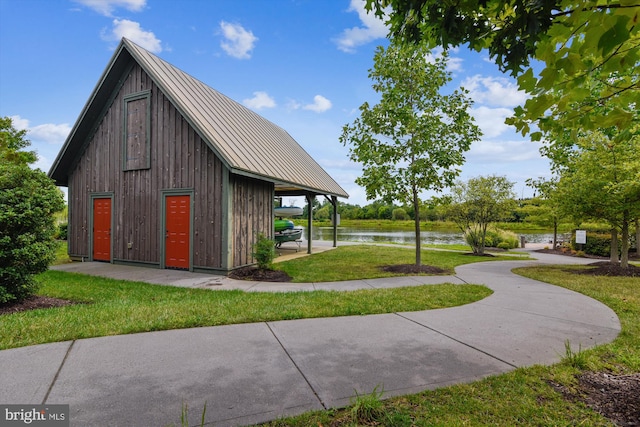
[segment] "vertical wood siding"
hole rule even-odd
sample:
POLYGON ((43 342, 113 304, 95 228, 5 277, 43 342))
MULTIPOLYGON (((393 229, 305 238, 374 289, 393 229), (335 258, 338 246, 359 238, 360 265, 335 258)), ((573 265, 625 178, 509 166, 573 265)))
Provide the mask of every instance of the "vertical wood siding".
POLYGON ((256 262, 252 258, 253 245, 260 233, 272 238, 273 230, 273 205, 274 187, 272 183, 239 176, 233 174, 232 178, 233 198, 233 229, 230 237, 233 241, 233 267, 238 267, 256 262))
POLYGON ((136 64, 131 70, 102 117, 93 134, 86 143, 69 176, 70 209, 72 213, 69 240, 70 253, 75 256, 89 257, 91 211, 89 200, 91 193, 113 193, 114 228, 112 232, 114 260, 160 264, 161 241, 164 237, 164 226, 161 222, 161 191, 168 189, 192 189, 194 194, 193 207, 194 230, 193 235, 193 267, 222 268, 222 228, 223 164, 213 153, 140 67, 136 64), (123 119, 124 97, 147 90, 151 90, 150 107, 150 169, 123 171, 123 119))

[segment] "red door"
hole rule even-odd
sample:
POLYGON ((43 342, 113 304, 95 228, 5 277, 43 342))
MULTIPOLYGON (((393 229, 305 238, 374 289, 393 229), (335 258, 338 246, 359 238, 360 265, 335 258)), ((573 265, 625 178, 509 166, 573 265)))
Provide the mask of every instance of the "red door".
POLYGON ((95 198, 93 201, 93 260, 98 261, 111 261, 111 198, 95 198))
POLYGON ((165 268, 189 269, 190 237, 190 196, 167 196, 165 200, 166 205, 165 234, 165 268))

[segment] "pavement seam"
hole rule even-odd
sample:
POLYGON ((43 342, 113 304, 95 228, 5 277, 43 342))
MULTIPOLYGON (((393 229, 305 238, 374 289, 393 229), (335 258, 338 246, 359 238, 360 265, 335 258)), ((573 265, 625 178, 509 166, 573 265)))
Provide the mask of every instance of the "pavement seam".
POLYGON ((399 313, 393 313, 402 318, 445 337, 465 346, 488 356, 489 357, 499 361, 508 365, 517 370, 518 366, 483 350, 451 336, 417 321, 404 316, 399 313))
POLYGON ((64 366, 67 359, 76 341, 77 340, 73 340, 69 346, 61 363, 50 385, 47 390, 42 402, 42 405, 46 404, 46 402, 48 399, 51 392, 57 381, 61 371, 64 366))
POLYGON ((300 367, 296 362, 273 330, 268 322, 264 322, 289 359, 303 378, 311 390, 318 400, 324 410, 329 409, 325 403, 322 399, 300 367))

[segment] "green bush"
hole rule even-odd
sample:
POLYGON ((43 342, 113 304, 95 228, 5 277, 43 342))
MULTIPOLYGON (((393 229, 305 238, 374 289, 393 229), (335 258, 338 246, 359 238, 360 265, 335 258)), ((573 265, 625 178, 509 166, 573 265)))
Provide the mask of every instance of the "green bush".
POLYGON ((33 276, 47 270, 49 265, 55 258, 57 243, 54 238, 56 230, 54 214, 64 208, 63 194, 42 171, 32 169, 27 165, 20 165, 8 163, 0 163, 0 304, 20 301, 32 295, 37 289, 37 284, 33 276))
POLYGON ((611 238, 610 234, 604 234, 587 231, 586 244, 582 245, 575 243, 575 233, 573 233, 571 240, 571 248, 574 250, 582 250, 586 254, 605 257, 609 257, 611 250, 611 238))
POLYGON ((408 220, 409 216, 405 210, 406 209, 401 208, 397 208, 392 211, 392 219, 395 220, 408 220))
POLYGON ((67 240, 68 234, 68 223, 63 223, 58 225, 56 233, 55 238, 59 240, 67 240))
POLYGON ((252 255, 256 260, 259 269, 272 269, 273 261, 275 257, 275 245, 274 241, 265 236, 264 234, 260 233, 254 246, 254 251, 252 255))
POLYGON ((495 228, 487 231, 486 242, 486 247, 495 247, 505 249, 511 249, 518 248, 519 244, 518 236, 515 233, 495 228))

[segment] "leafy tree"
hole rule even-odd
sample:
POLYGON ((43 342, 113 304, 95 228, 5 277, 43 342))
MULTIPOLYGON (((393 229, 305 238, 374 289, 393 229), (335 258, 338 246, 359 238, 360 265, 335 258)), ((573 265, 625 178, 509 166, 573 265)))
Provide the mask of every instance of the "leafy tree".
MULTIPOLYGON (((455 2, 436 0, 367 0, 366 7, 382 17, 387 15, 392 38, 411 43, 427 43, 428 47, 440 46, 446 48, 463 45, 478 51, 487 49, 500 69, 518 77, 519 87, 530 95, 524 107, 516 109, 516 117, 511 121, 525 134, 530 131, 530 125, 535 122, 543 132, 548 126, 594 129, 615 125, 622 132, 634 120, 633 113, 639 106, 640 75, 637 71, 640 61, 640 5, 637 0, 564 0, 542 1, 516 0, 466 0, 455 2), (543 63, 543 69, 537 74, 529 63, 534 59, 543 63), (607 104, 609 111, 595 108, 607 104), (594 91, 594 82, 599 88, 594 91)), ((540 139, 541 133, 532 134, 533 139, 540 139)))
POLYGON ((33 276, 46 270, 55 257, 57 243, 54 239, 56 230, 54 214, 64 208, 63 196, 52 180, 48 178, 43 171, 30 169, 29 164, 36 160, 35 153, 21 150, 29 146, 30 142, 25 139, 26 132, 15 129, 10 118, 1 118, 0 124, 0 304, 20 301, 34 293, 37 288, 37 283, 33 276))
POLYGON ((483 256, 488 227, 491 223, 499 221, 508 216, 515 205, 515 194, 513 190, 513 183, 508 181, 506 177, 496 176, 470 178, 466 183, 459 181, 452 187, 448 215, 456 224, 465 235, 474 253, 483 256))
POLYGON ((558 225, 561 219, 566 216, 560 195, 557 188, 558 184, 557 179, 548 179, 540 178, 536 180, 532 179, 527 180, 527 184, 537 190, 539 194, 537 205, 529 211, 530 216, 528 220, 544 226, 551 226, 553 229, 553 248, 556 248, 557 244, 558 225))
POLYGON ((621 233, 621 251, 620 264, 622 268, 628 268, 629 231, 631 222, 640 217, 640 144, 640 137, 621 139, 609 136, 601 132, 592 132, 577 141, 575 154, 572 162, 567 164, 558 184, 566 210, 570 209, 577 220, 586 219, 605 220, 611 225, 611 262, 618 264, 618 232, 621 233))
POLYGON ((374 67, 369 73, 375 91, 382 95, 378 104, 371 106, 365 102, 360 108, 361 116, 349 125, 345 125, 339 141, 350 146, 350 159, 363 164, 363 175, 355 181, 363 186, 369 199, 380 197, 389 202, 394 200, 413 205, 416 239, 416 265, 421 265, 420 248, 420 193, 424 190, 440 191, 453 183, 460 172, 459 166, 464 163, 464 152, 468 150, 472 142, 479 139, 481 133, 468 112, 471 102, 462 88, 447 95, 440 93, 442 87, 452 79, 446 69, 446 56, 432 62, 428 60, 430 52, 422 45, 401 45, 392 42, 386 50, 379 46, 374 57, 374 67))
POLYGON ((30 141, 25 138, 27 130, 18 130, 13 127, 12 119, 9 117, 0 117, 0 161, 3 163, 7 162, 15 164, 27 165, 37 161, 37 157, 35 151, 24 151, 22 150, 30 145, 30 141))

